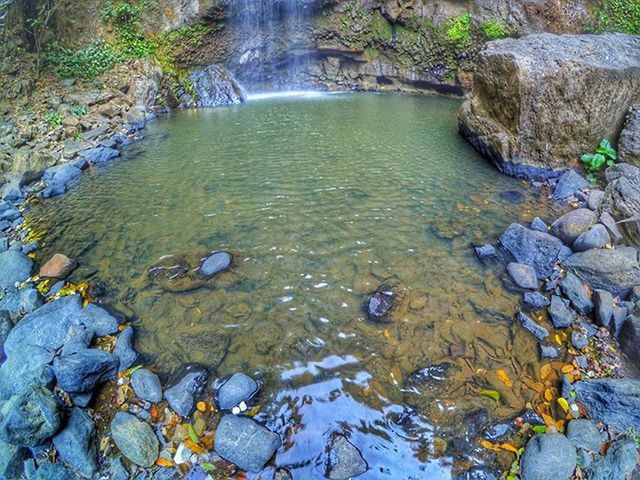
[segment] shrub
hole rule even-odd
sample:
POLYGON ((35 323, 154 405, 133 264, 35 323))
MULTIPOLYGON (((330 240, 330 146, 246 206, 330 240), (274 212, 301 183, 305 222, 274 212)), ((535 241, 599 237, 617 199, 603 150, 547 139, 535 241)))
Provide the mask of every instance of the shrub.
POLYGON ((634 35, 640 35, 640 0, 603 0, 600 6, 594 11, 595 21, 595 32, 621 32, 634 35))
POLYGON ((140 24, 141 15, 145 8, 144 4, 135 4, 124 1, 120 1, 108 0, 105 5, 102 11, 102 16, 104 21, 111 24, 115 27, 116 37, 115 45, 125 59, 138 58, 142 58, 153 54, 156 48, 156 44, 152 41, 145 37, 140 24))
POLYGON ((44 120, 47 124, 49 128, 54 128, 62 125, 62 121, 63 119, 62 115, 58 113, 53 111, 49 111, 44 114, 44 120))
POLYGON ((481 28, 484 34, 488 39, 493 40, 505 38, 509 36, 511 32, 508 26, 503 20, 499 19, 489 19, 482 24, 481 28))
POLYGON ((463 48, 469 45, 471 41, 471 21, 472 17, 470 13, 467 13, 460 16, 452 18, 447 22, 445 34, 448 40, 455 43, 459 47, 463 48))
POLYGON ((48 46, 46 58, 55 68, 58 75, 62 78, 78 78, 86 80, 92 80, 97 76, 109 70, 124 59, 109 43, 102 41, 96 41, 84 49, 75 51, 65 48, 56 43, 51 44, 48 46))
POLYGON ((607 139, 602 139, 594 154, 586 154, 581 157, 581 162, 585 164, 585 169, 588 173, 587 177, 591 182, 595 182, 596 178, 596 174, 606 167, 614 164, 618 154, 607 139))

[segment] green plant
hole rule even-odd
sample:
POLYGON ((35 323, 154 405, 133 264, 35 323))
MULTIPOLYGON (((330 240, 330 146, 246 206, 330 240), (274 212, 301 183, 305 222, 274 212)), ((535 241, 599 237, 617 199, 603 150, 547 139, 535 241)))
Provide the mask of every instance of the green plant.
POLYGON ((62 78, 78 78, 86 80, 91 80, 103 73, 109 70, 118 63, 123 61, 122 55, 106 42, 102 41, 95 41, 84 49, 73 51, 63 47, 57 43, 53 43, 48 46, 46 58, 55 68, 57 74, 62 78))
POLYGON ((516 457, 511 466, 509 472, 506 472, 505 480, 520 480, 519 473, 520 468, 519 461, 523 452, 524 452, 524 448, 519 448, 515 453, 516 457))
POLYGON ((81 117, 85 115, 86 115, 87 111, 86 107, 82 105, 78 104, 76 104, 71 107, 71 114, 77 117, 81 117))
POLYGON ((115 45, 125 59, 138 58, 142 58, 153 54, 157 46, 154 42, 145 37, 140 24, 141 15, 147 5, 143 2, 130 3, 125 1, 108 0, 102 10, 102 16, 104 21, 113 25, 116 33, 115 45))
POLYGON ((449 20, 446 25, 445 35, 448 40, 463 48, 469 45, 471 41, 471 25, 472 15, 468 13, 455 17, 449 20))
POLYGON ((44 120, 48 126, 50 128, 54 128, 62 125, 62 121, 63 119, 62 115, 58 113, 53 111, 49 111, 44 114, 44 120))
POLYGON ((621 32, 636 35, 640 35, 640 0, 603 0, 600 6, 594 10, 595 21, 594 30, 597 32, 621 32))
POLYGON ((509 36, 511 32, 507 24, 503 20, 499 19, 490 19, 482 23, 481 28, 484 34, 488 39, 493 40, 505 38, 509 36))
POLYGON ((614 164, 617 158, 617 154, 607 139, 602 139, 595 151, 595 153, 582 155, 580 160, 585 165, 585 169, 588 173, 587 178, 593 183, 596 179, 596 174, 606 167, 614 164))

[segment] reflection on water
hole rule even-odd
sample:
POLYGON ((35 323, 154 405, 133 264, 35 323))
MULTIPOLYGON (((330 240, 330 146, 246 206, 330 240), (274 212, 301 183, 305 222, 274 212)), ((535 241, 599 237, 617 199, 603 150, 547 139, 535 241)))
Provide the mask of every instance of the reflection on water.
POLYGON ((485 409, 496 418, 513 416, 524 408, 528 395, 516 378, 539 371, 534 340, 510 324, 519 296, 505 289, 498 271, 481 268, 469 245, 493 240, 508 223, 546 214, 544 203, 524 186, 525 202, 512 192, 523 187, 518 180, 501 176, 456 134, 457 101, 451 99, 362 94, 268 99, 234 108, 179 112, 150 126, 146 139, 111 166, 93 169, 70 194, 39 206, 33 213, 50 232, 50 241, 42 256, 57 250, 77 259, 83 267, 75 275, 91 274, 107 289, 107 302, 137 321, 137 347, 157 370, 167 373, 186 362, 204 363, 221 376, 240 370, 263 378, 261 419, 287 440, 275 463, 292 468, 295 478, 319 478, 326 440, 334 430, 347 431, 372 468, 362 478, 451 478, 451 472, 477 453, 476 447, 459 439, 468 434, 468 414, 485 409), (235 254, 235 267, 197 290, 172 294, 149 282, 146 270, 166 254, 196 259, 212 250, 229 250, 235 254), (362 298, 388 279, 399 283, 401 301, 390 324, 372 324, 362 318, 362 298), (405 383, 411 373, 422 367, 449 362, 448 379, 410 389, 405 383), (501 403, 477 394, 479 388, 499 390, 501 403), (516 381, 510 389, 494 373, 500 368, 516 381))

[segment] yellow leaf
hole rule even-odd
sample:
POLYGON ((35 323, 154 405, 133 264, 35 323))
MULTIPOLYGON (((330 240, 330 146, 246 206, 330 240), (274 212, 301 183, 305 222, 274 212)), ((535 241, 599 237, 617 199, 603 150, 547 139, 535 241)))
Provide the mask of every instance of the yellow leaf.
POLYGON ((493 399, 497 402, 499 402, 500 398, 500 393, 494 390, 482 390, 478 392, 480 395, 488 397, 493 399))
POLYGON ((496 373, 498 377, 506 386, 510 387, 514 386, 512 381, 509 377, 504 370, 498 370, 496 373))
POLYGON ((546 401, 552 401, 553 399, 553 393, 551 389, 549 388, 547 388, 544 393, 544 397, 546 401))
POLYGON ((156 462, 156 466, 157 465, 161 467, 170 467, 174 466, 174 463, 168 460, 161 457, 159 457, 156 462))
POLYGON ((203 401, 201 401, 197 403, 197 410, 201 412, 205 412, 207 410, 207 406, 205 402, 203 401))
POLYGON ((566 414, 569 410, 569 406, 568 403, 566 399, 562 397, 561 397, 557 399, 557 401, 558 405, 563 409, 566 414))
POLYGON ((574 365, 570 364, 568 364, 564 366, 561 368, 562 373, 567 374, 573 372, 574 368, 575 369, 574 365))

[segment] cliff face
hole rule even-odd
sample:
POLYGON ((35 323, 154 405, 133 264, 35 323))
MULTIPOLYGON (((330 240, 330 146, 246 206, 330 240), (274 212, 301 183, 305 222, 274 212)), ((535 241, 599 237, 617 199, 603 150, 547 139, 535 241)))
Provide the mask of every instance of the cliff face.
MULTIPOLYGON (((189 69, 214 63, 226 64, 242 83, 255 84, 257 88, 289 88, 293 77, 296 87, 320 87, 329 89, 434 90, 456 93, 469 86, 469 73, 474 70, 476 54, 487 40, 538 32, 571 33, 582 31, 589 20, 588 0, 278 0, 148 0, 142 16, 142 30, 153 36, 194 24, 209 26, 209 31, 194 48, 186 48, 175 59, 181 68, 189 69), (253 22, 247 30, 242 22, 243 9, 249 9, 253 22)), ((75 0, 63 0, 55 22, 55 35, 64 46, 80 47, 97 38, 114 39, 115 31, 100 18, 105 0, 88 0, 79 5, 75 0)))

